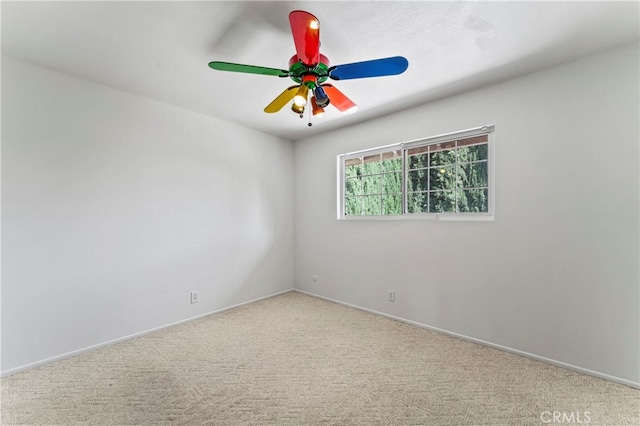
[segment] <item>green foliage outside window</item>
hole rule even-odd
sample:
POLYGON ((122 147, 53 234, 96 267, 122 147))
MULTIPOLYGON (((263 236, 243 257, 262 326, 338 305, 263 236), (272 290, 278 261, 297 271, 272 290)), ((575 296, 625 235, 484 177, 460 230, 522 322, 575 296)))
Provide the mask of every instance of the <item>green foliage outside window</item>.
POLYGON ((402 215, 402 160, 400 150, 395 152, 379 154, 347 160, 345 164, 345 215, 402 215))
POLYGON ((452 142, 407 150, 409 167, 407 187, 407 207, 408 213, 448 213, 471 212, 488 212, 488 145, 485 143, 473 145, 467 145, 474 140, 470 140, 464 146, 465 140, 458 143, 452 142))

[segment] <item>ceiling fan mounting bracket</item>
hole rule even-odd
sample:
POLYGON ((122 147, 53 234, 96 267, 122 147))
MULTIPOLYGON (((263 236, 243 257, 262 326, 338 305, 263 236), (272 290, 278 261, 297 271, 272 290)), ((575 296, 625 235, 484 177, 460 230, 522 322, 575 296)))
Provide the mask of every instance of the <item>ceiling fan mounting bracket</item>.
POLYGON ((304 81, 304 77, 308 75, 316 76, 317 84, 324 83, 329 77, 328 71, 329 69, 329 60, 324 55, 320 54, 320 62, 311 66, 304 64, 295 54, 290 60, 289 77, 295 82, 300 84, 304 81))

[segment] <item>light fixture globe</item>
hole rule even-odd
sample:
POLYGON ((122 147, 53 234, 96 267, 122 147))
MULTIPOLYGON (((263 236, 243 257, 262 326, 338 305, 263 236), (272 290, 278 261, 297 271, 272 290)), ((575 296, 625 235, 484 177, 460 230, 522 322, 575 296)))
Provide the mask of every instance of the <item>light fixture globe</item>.
POLYGON ((297 106, 300 107, 304 107, 307 103, 308 93, 309 89, 305 84, 301 84, 296 94, 293 99, 293 103, 297 106))
POLYGON ((317 104, 320 108, 324 108, 328 106, 330 104, 330 100, 324 89, 320 86, 316 86, 313 92, 317 104))
POLYGON ((322 117, 324 115, 324 111, 323 107, 319 106, 319 105, 315 96, 311 98, 312 112, 313 116, 317 117, 318 118, 322 117))

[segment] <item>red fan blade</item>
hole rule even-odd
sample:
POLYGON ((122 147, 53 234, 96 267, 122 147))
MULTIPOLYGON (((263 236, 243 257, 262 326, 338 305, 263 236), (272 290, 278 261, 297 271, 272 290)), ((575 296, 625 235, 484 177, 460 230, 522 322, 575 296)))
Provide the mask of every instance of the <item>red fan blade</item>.
POLYGON ((319 34, 320 32, 318 19, 313 15, 307 12, 299 10, 294 10, 289 15, 289 19, 296 49, 297 56, 306 66, 315 66, 319 61, 319 53, 320 43, 319 34))
POLYGON ((330 100, 330 105, 332 105, 342 112, 347 113, 352 113, 357 109, 357 105, 347 97, 340 91, 332 85, 328 84, 323 84, 322 86, 324 89, 330 100))

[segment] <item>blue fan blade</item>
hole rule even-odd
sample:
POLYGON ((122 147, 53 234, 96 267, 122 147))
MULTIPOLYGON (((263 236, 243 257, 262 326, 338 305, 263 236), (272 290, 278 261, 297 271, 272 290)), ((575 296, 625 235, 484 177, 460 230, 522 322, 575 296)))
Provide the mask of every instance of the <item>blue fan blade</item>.
POLYGON ((401 56, 392 57, 373 60, 340 65, 329 68, 329 77, 335 80, 342 80, 375 77, 402 74, 408 67, 408 60, 401 56))

